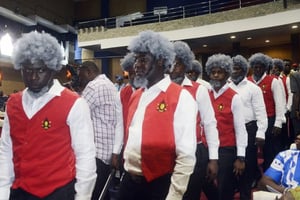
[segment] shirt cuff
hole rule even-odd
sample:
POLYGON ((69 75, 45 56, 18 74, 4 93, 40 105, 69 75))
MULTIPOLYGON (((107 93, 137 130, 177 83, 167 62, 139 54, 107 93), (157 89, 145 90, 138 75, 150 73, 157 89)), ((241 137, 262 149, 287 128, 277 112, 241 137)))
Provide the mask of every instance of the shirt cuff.
POLYGON ((217 161, 218 157, 218 148, 216 148, 212 147, 214 148, 210 147, 208 148, 209 152, 209 159, 211 160, 215 160, 216 159, 217 161))
POLYGON ((237 147, 237 156, 240 156, 245 157, 245 147, 237 147))

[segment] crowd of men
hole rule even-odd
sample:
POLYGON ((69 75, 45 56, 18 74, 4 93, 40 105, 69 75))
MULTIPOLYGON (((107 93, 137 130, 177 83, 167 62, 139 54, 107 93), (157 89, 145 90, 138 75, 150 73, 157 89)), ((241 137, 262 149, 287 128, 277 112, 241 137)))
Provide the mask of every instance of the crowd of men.
POLYGON ((291 61, 272 58, 262 53, 255 53, 247 59, 241 55, 232 56, 219 53, 210 56, 205 64, 205 70, 208 76, 208 81, 202 79, 202 64, 198 61, 187 43, 180 41, 172 42, 158 33, 148 30, 139 33, 128 45, 128 54, 122 58, 120 63, 122 70, 128 72, 128 83, 118 91, 116 87, 106 75, 102 74, 94 61, 85 61, 80 65, 78 76, 78 90, 72 91, 62 86, 55 78, 55 74, 61 70, 62 57, 59 45, 55 38, 46 33, 32 32, 24 35, 16 42, 13 59, 15 69, 20 70, 26 89, 10 96, 7 102, 0 144, 0 200, 31 200, 44 199, 85 200, 112 199, 106 184, 111 177, 111 171, 117 170, 122 174, 116 200, 199 200, 204 193, 207 199, 218 200, 232 200, 238 191, 241 200, 251 200, 253 188, 261 178, 260 187, 266 189, 271 187, 284 195, 289 194, 292 198, 300 182, 297 164, 299 159, 298 154, 300 147, 300 76, 297 68, 292 69, 291 61), (258 151, 263 152, 263 166, 258 165, 258 151), (295 140, 296 146, 290 149, 295 140))

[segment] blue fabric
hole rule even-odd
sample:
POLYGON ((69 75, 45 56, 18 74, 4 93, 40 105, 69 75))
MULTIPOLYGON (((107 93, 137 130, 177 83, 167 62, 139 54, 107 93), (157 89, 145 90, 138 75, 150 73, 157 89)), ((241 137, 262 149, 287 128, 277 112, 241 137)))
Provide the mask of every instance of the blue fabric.
POLYGON ((285 187, 292 188, 294 188, 300 185, 300 156, 299 158, 300 151, 298 150, 288 150, 280 152, 277 156, 276 156, 271 165, 267 170, 265 173, 265 175, 271 178, 277 183, 285 187))

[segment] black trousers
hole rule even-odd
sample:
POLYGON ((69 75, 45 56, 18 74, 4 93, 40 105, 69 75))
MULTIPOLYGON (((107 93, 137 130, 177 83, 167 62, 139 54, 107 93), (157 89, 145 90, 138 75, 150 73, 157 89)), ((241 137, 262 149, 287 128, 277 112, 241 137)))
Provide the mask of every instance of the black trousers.
POLYGON ((127 172, 126 171, 121 182, 120 189, 120 200, 165 200, 169 190, 171 180, 171 174, 168 174, 160 177, 150 182, 147 182, 145 178, 142 176, 136 176, 132 175, 127 172))
POLYGON ((74 189, 75 180, 72 181, 66 185, 57 189, 53 192, 44 198, 40 198, 31 194, 20 188, 16 189, 11 189, 10 196, 9 200, 74 200, 75 196, 75 187, 74 189))
POLYGON ((265 136, 265 143, 263 149, 263 155, 264 159, 263 166, 263 170, 266 171, 270 166, 273 160, 278 153, 283 150, 283 143, 281 135, 279 135, 275 136, 272 132, 272 130, 274 126, 275 121, 275 117, 268 117, 268 127, 265 136))
POLYGON ((233 166, 234 162, 236 159, 236 147, 220 147, 219 149, 218 172, 217 181, 217 185, 213 183, 207 182, 203 188, 204 192, 208 198, 210 200, 216 200, 214 199, 223 200, 233 200, 234 196, 235 188, 236 188, 237 180, 233 172, 233 166))
MULTIPOLYGON (((111 171, 111 170, 110 166, 106 164, 101 160, 97 158, 96 159, 96 164, 97 168, 96 173, 97 173, 97 177, 94 189, 93 191, 91 200, 98 200, 104 187, 107 180, 111 171)), ((109 193, 107 192, 104 198, 104 200, 109 200, 109 193)))
POLYGON ((209 158, 208 153, 208 149, 201 143, 197 145, 196 154, 196 162, 193 173, 191 174, 187 188, 187 189, 183 197, 184 200, 199 200, 201 195, 203 184, 204 186, 206 178, 207 170, 207 166, 209 158))
POLYGON ((238 184, 238 188, 240 192, 240 200, 251 200, 251 196, 252 184, 253 182, 256 178, 256 174, 258 170, 257 155, 256 134, 258 128, 257 125, 256 121, 253 121, 246 124, 246 128, 248 135, 248 144, 246 150, 245 170, 243 174, 239 177, 238 184))

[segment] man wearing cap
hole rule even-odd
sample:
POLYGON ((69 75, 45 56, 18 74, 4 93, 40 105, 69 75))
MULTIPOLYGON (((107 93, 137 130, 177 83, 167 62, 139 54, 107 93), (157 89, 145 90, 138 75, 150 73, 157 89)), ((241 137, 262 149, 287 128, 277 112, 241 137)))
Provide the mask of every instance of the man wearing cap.
POLYGON ((185 75, 187 70, 188 72, 192 65, 194 59, 194 55, 187 43, 181 41, 177 41, 173 43, 176 55, 175 58, 174 68, 170 75, 171 80, 189 91, 196 101, 198 108, 196 131, 197 142, 196 159, 196 163, 193 174, 191 176, 189 182, 188 187, 183 199, 192 200, 199 200, 201 195, 201 191, 207 177, 208 181, 212 181, 216 178, 218 167, 217 162, 218 158, 219 138, 216 126, 216 121, 214 112, 208 92, 207 88, 200 84, 189 80, 185 75))
POLYGON ((134 66, 136 74, 134 84, 140 88, 131 96, 128 113, 125 138, 124 161, 125 174, 121 183, 120 194, 120 200, 148 200, 152 199, 161 200, 181 200, 188 183, 189 177, 193 170, 195 162, 196 140, 196 113, 197 107, 195 101, 188 91, 184 90, 176 84, 171 82, 169 76, 165 76, 166 71, 172 71, 171 67, 174 61, 175 54, 172 43, 158 33, 151 31, 143 31, 129 44, 128 49, 135 54, 135 62, 134 66))
POLYGON ((248 71, 248 62, 242 55, 238 55, 232 58, 233 64, 233 69, 230 80, 230 87, 236 91, 240 95, 244 108, 243 113, 245 120, 246 128, 248 135, 248 144, 246 149, 245 166, 245 171, 239 179, 238 183, 240 194, 240 200, 251 200, 251 194, 252 184, 255 180, 258 169, 257 156, 258 147, 263 147, 265 136, 265 132, 267 128, 267 116, 262 92, 259 87, 250 81, 246 78, 248 71))
POLYGON ((15 69, 20 70, 26 88, 22 91, 11 95, 7 103, 7 111, 4 122, 0 147, 0 199, 6 199, 16 200, 25 199, 29 200, 42 199, 55 200, 59 199, 70 200, 85 200, 90 199, 96 177, 95 148, 93 137, 93 129, 88 104, 75 93, 60 85, 58 81, 54 79, 54 75, 61 69, 62 54, 60 45, 55 38, 46 33, 30 32, 22 36, 14 45, 13 61, 15 69))

